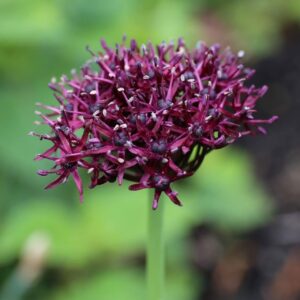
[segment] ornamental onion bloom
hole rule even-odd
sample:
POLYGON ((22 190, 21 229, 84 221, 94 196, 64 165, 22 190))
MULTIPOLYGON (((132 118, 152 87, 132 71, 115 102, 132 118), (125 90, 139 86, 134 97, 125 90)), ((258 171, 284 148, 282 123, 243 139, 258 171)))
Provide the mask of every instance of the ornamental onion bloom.
POLYGON ((117 181, 121 185, 124 179, 135 182, 128 188, 134 191, 147 188, 154 189, 153 209, 157 208, 160 196, 164 192, 176 205, 181 205, 176 192, 170 187, 173 182, 192 175, 199 167, 208 153, 214 149, 223 148, 246 135, 266 132, 261 124, 271 123, 278 117, 274 116, 267 120, 254 118, 256 102, 267 92, 267 87, 246 86, 245 82, 254 74, 254 70, 245 67, 241 62, 243 52, 233 53, 228 49, 221 51, 219 45, 208 46, 203 43, 198 43, 195 49, 188 49, 183 40, 179 39, 177 44, 171 43, 162 43, 156 47, 149 43, 140 47, 135 40, 131 40, 129 48, 125 44, 125 40, 114 48, 109 48, 105 42, 101 41, 103 50, 97 54, 88 49, 93 58, 77 73, 73 70, 71 78, 63 75, 58 83, 54 78, 49 85, 60 105, 54 106, 38 104, 50 112, 44 114, 36 112, 42 118, 42 122, 51 128, 51 134, 30 133, 51 142, 52 146, 45 152, 36 156, 36 160, 44 159, 51 160, 55 166, 49 170, 38 170, 39 175, 57 174, 57 178, 48 185, 46 189, 54 187, 73 177, 82 201, 83 197, 82 183, 78 170, 84 168, 91 177, 90 188, 109 182, 117 181))

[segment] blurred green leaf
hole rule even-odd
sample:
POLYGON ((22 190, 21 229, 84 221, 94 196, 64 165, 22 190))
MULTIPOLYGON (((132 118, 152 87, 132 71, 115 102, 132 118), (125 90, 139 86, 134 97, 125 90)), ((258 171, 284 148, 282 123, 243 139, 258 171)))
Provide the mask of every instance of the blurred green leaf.
POLYGON ((44 43, 48 40, 57 40, 58 36, 63 36, 64 19, 56 5, 51 1, 25 0, 2 0, 0 3, 1 18, 0 19, 0 39, 2 46, 4 43, 18 45, 27 45, 40 43, 44 43))
POLYGON ((139 270, 129 269, 127 270, 118 270, 106 272, 98 276, 94 276, 87 279, 76 282, 63 290, 56 293, 51 293, 54 295, 49 297, 49 300, 60 300, 65 299, 80 300, 84 299, 88 300, 101 299, 111 300, 120 299, 145 299, 146 297, 143 274, 139 270))
MULTIPOLYGON (((92 276, 87 279, 78 280, 62 290, 48 295, 47 299, 52 300, 70 299, 74 300, 81 299, 91 300, 100 299, 113 300, 118 299, 123 300, 128 299, 137 300, 146 298, 145 276, 141 269, 134 268, 129 268, 125 269, 117 269, 109 271, 100 272, 100 275, 92 276)), ((166 294, 166 299, 170 300, 195 299, 195 280, 193 280, 192 274, 183 269, 176 269, 177 273, 169 274, 168 278, 166 294)))

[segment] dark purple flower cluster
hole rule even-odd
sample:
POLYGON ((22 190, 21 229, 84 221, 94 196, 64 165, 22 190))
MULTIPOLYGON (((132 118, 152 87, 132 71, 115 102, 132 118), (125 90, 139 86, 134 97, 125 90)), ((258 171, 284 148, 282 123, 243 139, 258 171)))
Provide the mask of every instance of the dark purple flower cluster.
POLYGON ((55 166, 49 170, 41 170, 37 173, 42 176, 53 173, 59 176, 45 188, 51 188, 66 181, 69 176, 73 177, 79 191, 81 200, 83 195, 82 182, 78 172, 79 168, 86 169, 91 176, 91 188, 104 183, 117 180, 120 185, 124 179, 136 182, 129 187, 132 191, 151 187, 155 190, 153 208, 157 208, 160 196, 163 191, 176 205, 181 205, 176 192, 171 189, 171 183, 179 179, 192 175, 201 164, 207 153, 232 143, 241 137, 259 131, 266 132, 260 125, 264 123, 272 123, 276 117, 265 120, 254 119, 256 102, 266 93, 267 87, 246 86, 244 82, 253 75, 254 71, 241 65, 242 50, 236 55, 228 50, 220 51, 219 45, 207 46, 200 42, 195 49, 189 50, 181 38, 176 45, 172 43, 163 43, 155 47, 150 43, 139 47, 134 39, 127 48, 124 41, 114 49, 110 48, 102 41, 103 52, 96 54, 92 53, 92 60, 82 68, 80 74, 73 72, 72 77, 62 76, 60 82, 53 81, 49 84, 60 106, 39 105, 50 111, 46 114, 36 112, 52 130, 50 135, 31 133, 52 143, 52 147, 35 158, 52 160, 55 166))

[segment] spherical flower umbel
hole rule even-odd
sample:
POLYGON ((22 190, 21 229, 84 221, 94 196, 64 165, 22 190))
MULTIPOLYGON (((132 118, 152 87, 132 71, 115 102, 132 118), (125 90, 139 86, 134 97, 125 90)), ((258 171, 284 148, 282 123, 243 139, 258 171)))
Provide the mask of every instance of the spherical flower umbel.
POLYGON ((267 87, 247 86, 246 82, 255 72, 241 64, 242 52, 235 54, 229 50, 221 51, 219 45, 207 46, 200 42, 195 49, 188 49, 183 40, 179 39, 177 44, 171 43, 162 43, 155 47, 150 43, 139 47, 135 40, 131 40, 129 48, 125 44, 125 40, 114 48, 110 48, 102 41, 103 51, 96 54, 91 51, 92 59, 82 67, 80 73, 72 72, 71 79, 64 75, 58 83, 54 79, 49 85, 60 105, 54 106, 38 104, 50 112, 46 114, 35 112, 42 117, 42 122, 51 128, 51 134, 32 134, 53 143, 49 150, 36 156, 36 160, 47 159, 54 163, 53 169, 37 171, 39 175, 57 174, 57 178, 45 188, 51 188, 63 183, 72 175, 82 200, 83 194, 82 182, 78 170, 84 168, 91 177, 90 188, 116 180, 120 185, 124 179, 136 182, 129 187, 134 191, 147 188, 154 189, 153 209, 157 208, 161 193, 165 193, 174 204, 181 205, 176 192, 172 190, 171 185, 174 181, 190 176, 198 169, 207 154, 212 150, 224 147, 247 135, 266 131, 261 125, 265 123, 272 123, 276 117, 264 120, 254 118, 256 102, 267 92, 267 87))

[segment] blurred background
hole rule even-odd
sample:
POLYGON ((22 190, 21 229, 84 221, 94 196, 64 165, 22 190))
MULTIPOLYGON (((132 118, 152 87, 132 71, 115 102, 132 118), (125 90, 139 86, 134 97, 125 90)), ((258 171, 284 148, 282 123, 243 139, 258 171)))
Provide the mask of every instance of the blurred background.
POLYGON ((110 46, 120 42, 123 34, 142 43, 150 40, 156 43, 184 37, 188 45, 193 46, 199 39, 210 43, 219 42, 225 47, 229 44, 234 51, 246 50, 245 63, 258 70, 252 82, 259 85, 269 84, 270 90, 259 106, 261 116, 279 115, 280 119, 270 127, 268 136, 250 137, 229 148, 211 153, 195 176, 176 185, 185 207, 179 208, 167 202, 165 230, 167 259, 167 300, 221 300, 225 299, 252 300, 300 300, 300 121, 300 2, 296 0, 232 0, 228 1, 214 0, 109 0, 72 0, 0 0, 0 193, 0 300, 59 300, 63 299, 82 300, 108 300, 145 299, 144 267, 145 261, 146 217, 147 192, 128 192, 126 184, 121 188, 108 184, 92 191, 86 190, 84 204, 80 205, 72 181, 52 191, 44 191, 43 187, 50 179, 37 176, 35 171, 46 166, 32 158, 48 146, 26 134, 35 128, 35 102, 54 103, 51 91, 46 87, 51 77, 69 73, 72 68, 79 68, 90 57, 84 46, 99 50, 99 38, 105 38, 110 46))

